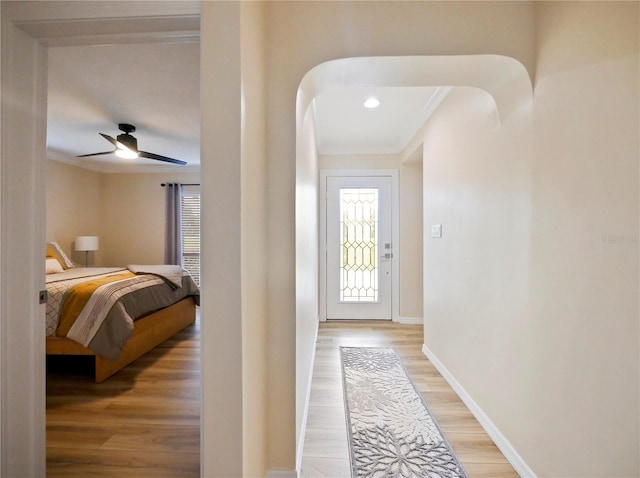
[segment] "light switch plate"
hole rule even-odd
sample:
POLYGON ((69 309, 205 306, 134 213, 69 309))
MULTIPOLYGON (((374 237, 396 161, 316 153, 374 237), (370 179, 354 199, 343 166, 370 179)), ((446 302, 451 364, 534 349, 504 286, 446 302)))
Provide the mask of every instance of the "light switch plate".
POLYGON ((442 236, 442 224, 434 224, 433 226, 432 224, 431 234, 432 238, 441 238, 442 236))

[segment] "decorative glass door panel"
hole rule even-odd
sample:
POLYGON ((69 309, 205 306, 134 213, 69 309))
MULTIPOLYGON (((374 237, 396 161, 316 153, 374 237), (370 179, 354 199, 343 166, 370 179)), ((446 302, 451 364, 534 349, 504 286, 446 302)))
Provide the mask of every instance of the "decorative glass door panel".
POLYGON ((391 264, 392 260, 391 241, 391 178, 383 176, 375 177, 327 177, 327 209, 326 282, 327 319, 391 319, 391 264))
POLYGON ((340 228, 341 246, 340 281, 340 302, 378 302, 378 275, 379 271, 377 258, 378 252, 378 189, 370 188, 340 188, 340 228))

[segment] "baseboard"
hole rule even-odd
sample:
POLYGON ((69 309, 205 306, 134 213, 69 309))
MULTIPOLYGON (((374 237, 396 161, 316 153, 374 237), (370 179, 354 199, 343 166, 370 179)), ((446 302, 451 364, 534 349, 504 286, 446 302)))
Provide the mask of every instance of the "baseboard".
MULTIPOLYGON (((300 472, 302 465, 302 460, 308 415, 312 383, 315 360, 316 347, 319 330, 319 319, 316 323, 315 334, 313 344, 312 358, 310 363, 309 378, 307 385, 306 399, 305 402, 299 439, 297 446, 296 463, 296 470, 300 472)), ((280 475, 271 477, 268 473, 267 478, 285 478, 284 476, 280 477, 280 475)))
POLYGON ((536 478, 535 474, 504 435, 500 431, 462 386, 438 359, 430 349, 423 343, 422 350, 423 354, 427 357, 449 384, 475 417, 503 454, 519 475, 523 478, 536 478))
POLYGON ((398 323, 408 325, 423 325, 424 321, 422 317, 399 317, 398 319, 398 323))
POLYGON ((295 470, 271 470, 266 473, 266 478, 298 478, 298 472, 295 470))

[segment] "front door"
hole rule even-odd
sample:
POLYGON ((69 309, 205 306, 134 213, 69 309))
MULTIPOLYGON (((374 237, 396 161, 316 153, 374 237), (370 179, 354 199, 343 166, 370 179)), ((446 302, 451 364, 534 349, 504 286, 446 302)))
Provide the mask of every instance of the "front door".
POLYGON ((392 242, 391 200, 392 182, 390 175, 373 177, 327 177, 326 236, 326 301, 327 319, 368 319, 391 320, 393 247, 392 242))

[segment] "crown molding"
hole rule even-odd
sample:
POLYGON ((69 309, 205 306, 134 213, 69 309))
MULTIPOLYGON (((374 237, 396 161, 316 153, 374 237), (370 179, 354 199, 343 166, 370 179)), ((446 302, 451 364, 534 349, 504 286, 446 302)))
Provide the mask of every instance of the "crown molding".
POLYGON ((103 18, 60 20, 56 19, 46 20, 27 20, 14 22, 17 26, 44 45, 49 47, 66 46, 104 45, 134 43, 173 43, 200 42, 200 19, 199 14, 185 14, 168 18, 161 16, 153 16, 137 18, 103 18))
POLYGON ((448 95, 453 88, 450 86, 439 86, 423 107, 418 118, 412 126, 412 127, 406 129, 405 133, 399 138, 397 145, 397 153, 400 154, 422 129, 425 125, 431 116, 448 95))

